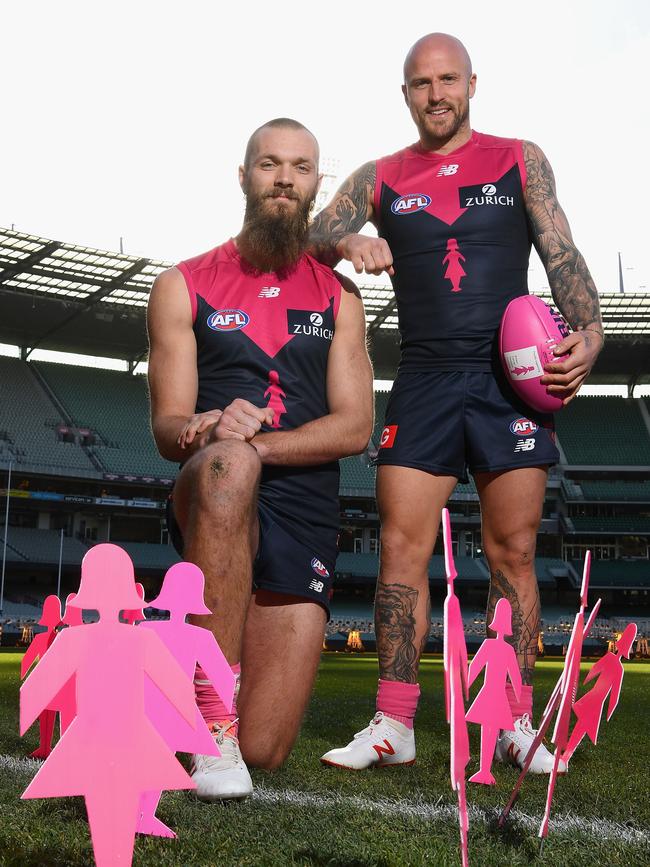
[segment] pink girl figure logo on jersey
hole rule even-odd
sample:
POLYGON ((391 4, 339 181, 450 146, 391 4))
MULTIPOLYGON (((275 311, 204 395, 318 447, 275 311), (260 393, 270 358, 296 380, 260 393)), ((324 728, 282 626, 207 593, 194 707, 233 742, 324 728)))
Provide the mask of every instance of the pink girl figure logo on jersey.
POLYGON ((83 558, 81 585, 73 606, 99 611, 99 622, 65 628, 20 689, 20 731, 23 735, 43 709, 48 706, 72 676, 76 678, 76 716, 21 798, 84 796, 97 867, 131 866, 139 804, 143 791, 196 788, 194 783, 146 716, 144 704, 145 683, 151 679, 191 727, 197 716, 192 682, 154 632, 119 622, 119 611, 138 608, 142 602, 135 589, 132 561, 123 549, 111 544, 98 544, 83 558))
POLYGON ((481 724, 481 750, 479 771, 470 778, 470 782, 494 785, 496 781, 490 770, 498 737, 500 730, 514 730, 514 721, 506 693, 506 681, 508 676, 518 701, 522 685, 521 676, 514 648, 505 641, 505 635, 512 635, 511 614, 511 605, 505 597, 496 602, 494 617, 488 628, 497 633, 497 638, 484 640, 469 666, 469 684, 471 685, 482 669, 486 668, 484 684, 466 715, 466 721, 481 724))
POLYGON ((459 250, 456 238, 450 238, 447 243, 447 254, 443 259, 443 264, 447 266, 444 277, 452 282, 452 292, 459 292, 462 288, 460 285, 462 278, 467 275, 461 263, 467 261, 459 250))
MULTIPOLYGON (((55 595, 50 595, 45 599, 39 624, 46 627, 46 631, 36 635, 25 652, 21 664, 21 678, 24 678, 33 664, 41 659, 50 647, 57 636, 57 628, 62 624, 60 599, 55 595)), ((29 756, 33 758, 43 759, 48 757, 52 749, 51 743, 55 725, 56 711, 50 708, 45 708, 39 716, 39 728, 40 732, 39 746, 29 756)))
POLYGON ((562 757, 567 763, 586 734, 596 745, 604 705, 609 694, 609 701, 606 719, 609 722, 618 704, 624 675, 623 658, 629 659, 633 643, 636 637, 637 627, 635 623, 629 623, 616 643, 617 653, 609 652, 595 663, 585 678, 585 684, 597 677, 596 684, 573 705, 573 711, 578 719, 562 757))
POLYGON ((269 397, 267 407, 273 410, 274 414, 273 421, 270 427, 277 429, 281 427, 280 420, 280 416, 287 412, 283 399, 287 396, 280 385, 279 375, 277 371, 271 370, 268 375, 268 387, 264 394, 264 397, 269 397))

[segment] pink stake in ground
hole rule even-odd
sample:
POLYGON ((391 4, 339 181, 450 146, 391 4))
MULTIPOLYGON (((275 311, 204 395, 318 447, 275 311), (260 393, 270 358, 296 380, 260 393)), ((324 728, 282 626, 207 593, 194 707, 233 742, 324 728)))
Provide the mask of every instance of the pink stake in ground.
POLYGON ((573 711, 578 719, 562 756, 567 763, 586 734, 596 745, 604 705, 609 694, 609 701, 606 719, 609 722, 618 704, 624 675, 623 658, 630 658, 631 650, 637 631, 636 623, 629 623, 616 643, 616 652, 609 652, 595 663, 584 680, 585 684, 597 677, 596 684, 573 705, 573 711))
POLYGON ((567 745, 572 707, 576 697, 580 673, 580 667, 584 634, 584 617, 587 604, 591 559, 591 552, 587 550, 583 571, 579 611, 576 615, 574 626, 567 650, 560 690, 559 707, 552 739, 555 746, 554 763, 549 779, 545 811, 538 835, 540 839, 540 855, 548 832, 552 800, 559 770, 560 757, 567 745))
MULTIPOLYGON (((564 678, 564 672, 562 672, 547 703, 546 707, 541 717, 538 732, 530 746, 519 777, 511 794, 510 798, 499 819, 499 827, 503 827, 508 816, 516 800, 535 753, 537 749, 542 742, 553 717, 560 703, 562 683, 564 678)), ((593 608, 584 629, 584 639, 588 636, 599 611, 601 601, 599 598, 593 608)))
MULTIPOLYGON (((193 679, 197 662, 202 668, 227 709, 231 710, 235 685, 235 677, 212 632, 186 622, 187 614, 202 615, 211 613, 204 603, 204 575, 198 567, 188 562, 181 562, 171 567, 167 572, 159 595, 149 604, 153 607, 170 611, 170 619, 166 621, 149 621, 141 624, 141 628, 156 632, 188 677, 193 679)), ((220 756, 220 751, 197 707, 195 712, 194 727, 187 725, 167 699, 150 683, 145 684, 145 707, 147 715, 171 750, 220 756)), ((169 837, 175 837, 174 832, 158 819, 155 814, 161 794, 159 790, 144 793, 141 802, 141 811, 137 829, 138 833, 169 837)))
POLYGON ((457 793, 458 804, 462 867, 468 867, 468 817, 466 797, 466 767, 470 758, 468 732, 465 717, 465 701, 468 697, 468 681, 467 652, 462 618, 459 601, 454 592, 454 580, 457 574, 453 557, 449 511, 445 507, 442 511, 443 535, 447 584, 447 594, 444 604, 444 647, 443 652, 446 716, 450 729, 450 772, 452 789, 457 793))
POLYGON ((76 676, 77 715, 24 793, 23 798, 84 796, 97 867, 131 866, 140 798, 143 791, 194 788, 194 783, 146 717, 144 707, 144 682, 149 677, 191 725, 196 718, 193 684, 155 634, 119 622, 119 611, 139 606, 131 560, 123 549, 111 544, 101 544, 90 549, 83 559, 81 585, 73 605, 99 611, 100 621, 64 630, 43 660, 21 688, 20 727, 22 735, 71 677, 76 676))
MULTIPOLYGON (((61 624, 61 606, 59 598, 55 595, 51 595, 45 598, 39 625, 46 626, 46 631, 35 636, 25 652, 21 664, 21 678, 24 678, 32 665, 41 660, 57 636, 57 629, 61 624)), ((50 755, 52 748, 52 739, 55 725, 56 711, 46 707, 39 716, 39 746, 29 756, 33 758, 43 759, 50 755)))
POLYGON ((493 618, 488 627, 497 634, 495 639, 485 638, 469 666, 469 683, 470 686, 484 667, 485 669, 484 683, 466 715, 467 721, 481 724, 481 751, 479 771, 470 778, 470 782, 494 785, 496 781, 491 772, 491 767, 497 740, 500 730, 514 730, 514 721, 506 693, 506 682, 509 678, 518 701, 521 691, 521 677, 515 651, 513 647, 505 641, 505 635, 512 635, 511 614, 511 605, 505 597, 497 601, 493 618))

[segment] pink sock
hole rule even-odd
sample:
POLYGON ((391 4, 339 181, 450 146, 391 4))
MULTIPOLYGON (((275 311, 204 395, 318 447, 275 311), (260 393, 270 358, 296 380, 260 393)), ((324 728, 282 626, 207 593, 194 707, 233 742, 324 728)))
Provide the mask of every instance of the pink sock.
POLYGON ((523 685, 521 689, 520 701, 517 701, 513 688, 509 680, 506 684, 506 693, 511 712, 512 712, 514 719, 520 719, 524 714, 528 714, 532 722, 533 700, 533 687, 529 685, 523 685))
POLYGON ((379 678, 376 702, 376 710, 412 729, 414 717, 416 712, 420 693, 420 684, 386 680, 379 678))
MULTIPOLYGON (((233 722, 237 717, 237 698, 239 687, 240 663, 230 666, 237 679, 232 709, 229 713, 200 665, 197 664, 194 679, 196 702, 203 718, 208 725, 218 722, 222 724, 226 721, 233 722)), ((238 727, 236 723, 231 730, 237 736, 238 727)))

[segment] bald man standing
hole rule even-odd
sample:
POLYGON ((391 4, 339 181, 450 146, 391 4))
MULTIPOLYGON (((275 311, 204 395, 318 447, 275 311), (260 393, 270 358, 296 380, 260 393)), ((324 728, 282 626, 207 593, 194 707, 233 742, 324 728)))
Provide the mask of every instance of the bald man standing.
MULTIPOLYGON (((552 417, 536 413, 518 400, 502 374, 496 339, 502 313, 511 299, 527 294, 527 271, 532 241, 544 263, 555 302, 575 331, 556 348, 556 355, 568 353, 568 360, 547 365, 544 381, 550 391, 569 403, 590 371, 603 344, 598 294, 556 196, 553 172, 542 150, 531 142, 482 134, 471 130, 468 107, 477 83, 466 48, 453 36, 434 32, 417 41, 406 56, 402 92, 419 134, 418 142, 393 155, 365 164, 345 182, 312 227, 312 248, 330 265, 343 258, 352 262, 357 273, 389 273, 395 290, 401 339, 401 361, 389 401, 378 456, 377 498, 382 526, 380 570, 375 601, 375 619, 379 659, 379 682, 375 717, 345 748, 331 750, 320 759, 325 764, 357 769, 378 765, 412 764, 415 759, 413 721, 419 697, 418 666, 430 629, 428 565, 438 534, 441 511, 458 482, 472 472, 480 498, 483 548, 490 568, 488 624, 499 598, 506 597, 512 606, 513 637, 524 686, 520 699, 509 693, 516 731, 501 733, 496 758, 522 766, 536 733, 532 726, 532 683, 540 621, 540 603, 534 564, 536 536, 542 514, 548 467, 558 460, 552 417), (367 221, 377 226, 379 238, 358 234, 367 221)), ((552 757, 542 745, 532 760, 531 772, 548 773, 552 766, 552 757)))

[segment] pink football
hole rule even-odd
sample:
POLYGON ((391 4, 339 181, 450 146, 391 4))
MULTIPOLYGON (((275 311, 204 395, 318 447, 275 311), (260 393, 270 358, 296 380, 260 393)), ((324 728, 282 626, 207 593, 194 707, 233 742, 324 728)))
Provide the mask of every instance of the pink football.
POLYGON ((555 412, 563 407, 561 399, 549 393, 540 380, 544 373, 544 365, 552 361, 565 360, 568 356, 553 356, 553 348, 571 332, 563 317, 537 296, 525 295, 513 299, 508 305, 503 315, 500 328, 500 352, 505 372, 515 392, 532 408, 541 412, 555 412))

